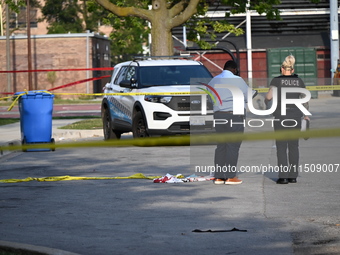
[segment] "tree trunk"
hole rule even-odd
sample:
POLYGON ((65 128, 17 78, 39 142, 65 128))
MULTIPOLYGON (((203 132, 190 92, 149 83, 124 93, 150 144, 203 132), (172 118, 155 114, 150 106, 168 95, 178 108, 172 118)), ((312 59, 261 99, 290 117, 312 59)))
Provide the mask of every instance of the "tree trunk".
POLYGON ((190 0, 188 3, 183 0, 174 5, 171 9, 167 9, 168 4, 167 0, 152 0, 152 10, 148 10, 135 7, 121 7, 114 4, 107 0, 95 0, 102 6, 113 13, 121 17, 132 16, 136 16, 149 21, 151 24, 151 34, 152 38, 151 53, 152 56, 173 56, 173 42, 171 29, 182 24, 192 16, 196 12, 196 8, 199 0, 190 0))
POLYGON ((151 55, 154 56, 172 56, 173 54, 173 41, 172 37, 171 30, 161 29, 152 29, 151 32, 152 39, 151 50, 151 55))
POLYGON ((152 40, 151 49, 151 55, 154 56, 172 56, 173 54, 173 41, 172 36, 171 29, 168 24, 168 19, 166 18, 167 14, 167 12, 161 12, 156 14, 155 17, 154 22, 151 23, 151 36, 152 40))

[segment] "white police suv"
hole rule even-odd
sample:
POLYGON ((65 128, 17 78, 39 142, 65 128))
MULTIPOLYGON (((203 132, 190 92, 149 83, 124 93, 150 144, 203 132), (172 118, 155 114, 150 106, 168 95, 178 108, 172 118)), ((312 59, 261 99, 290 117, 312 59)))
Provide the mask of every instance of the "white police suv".
POLYGON ((105 140, 112 139, 119 139, 122 133, 132 132, 134 137, 144 137, 162 135, 188 134, 194 130, 204 132, 212 128, 212 111, 213 105, 209 97, 202 95, 202 84, 209 82, 212 76, 203 64, 195 60, 180 58, 149 57, 145 58, 136 58, 132 61, 124 62, 116 65, 114 68, 111 81, 105 85, 104 90, 105 95, 102 101, 101 112, 105 140), (191 91, 200 91, 201 94, 194 95, 187 93, 191 91), (122 95, 114 95, 114 93, 122 93, 122 95), (194 85, 192 81, 197 81, 194 85), (202 113, 202 109, 207 112, 202 113), (149 95, 153 93, 157 95, 149 95))

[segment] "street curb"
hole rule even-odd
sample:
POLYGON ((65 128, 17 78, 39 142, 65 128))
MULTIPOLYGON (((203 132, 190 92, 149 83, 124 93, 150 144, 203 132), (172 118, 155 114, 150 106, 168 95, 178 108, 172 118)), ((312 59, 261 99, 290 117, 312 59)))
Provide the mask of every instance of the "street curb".
POLYGON ((59 128, 58 131, 52 133, 52 138, 56 139, 55 140, 55 141, 59 141, 67 139, 77 139, 92 138, 96 138, 103 137, 103 131, 102 129, 90 130, 65 130, 61 131, 59 128))
MULTIPOLYGON (((52 133, 52 138, 54 138, 56 142, 61 142, 61 141, 73 139, 73 140, 80 139, 84 139, 101 138, 101 136, 104 140, 103 134, 103 130, 102 129, 98 129, 96 130, 69 130, 61 131, 63 132, 57 131, 52 133)), ((7 147, 5 148, 12 146, 20 146, 22 141, 18 140, 14 140, 3 143, 0 143, 0 158, 2 158, 16 151, 12 150, 7 150, 3 148, 7 147)))
POLYGON ((13 242, 3 241, 0 240, 0 251, 13 252, 17 252, 18 254, 27 255, 81 255, 79 254, 70 252, 62 250, 57 249, 38 246, 27 244, 17 243, 13 242))
POLYGON ((12 140, 14 141, 5 142, 7 143, 0 144, 0 158, 5 156, 15 151, 12 150, 9 150, 3 149, 3 147, 18 146, 22 145, 20 144, 22 143, 18 140, 12 140))

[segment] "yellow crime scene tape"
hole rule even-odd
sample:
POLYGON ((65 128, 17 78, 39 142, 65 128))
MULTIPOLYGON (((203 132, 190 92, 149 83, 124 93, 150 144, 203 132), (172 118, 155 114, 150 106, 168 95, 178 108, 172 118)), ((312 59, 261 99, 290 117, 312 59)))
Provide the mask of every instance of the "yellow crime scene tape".
MULTIPOLYGON (((316 86, 306 86, 306 89, 310 91, 319 91, 336 90, 340 90, 340 85, 320 85, 316 86)), ((252 88, 255 90, 259 93, 265 93, 269 91, 269 88, 252 88)))
MULTIPOLYGON (((56 95, 78 95, 105 96, 123 96, 121 95, 129 96, 133 96, 154 95, 190 95, 207 94, 206 92, 202 91, 194 91, 196 92, 190 91, 192 92, 149 92, 151 93, 143 92, 136 92, 116 93, 94 93, 90 94, 86 93, 53 93, 56 95)), ((336 90, 340 90, 340 85, 320 85, 316 86, 306 86, 306 88, 310 91, 317 91, 336 90)), ((252 88, 255 90, 259 93, 265 93, 269 91, 269 88, 252 88)))
MULTIPOLYGON (((148 146, 180 146, 194 144, 205 144, 221 142, 234 142, 250 140, 267 140, 269 139, 284 140, 288 138, 295 139, 304 138, 305 136, 312 137, 325 137, 340 136, 340 128, 336 128, 336 129, 310 130, 304 132, 296 131, 282 131, 276 132, 254 133, 232 134, 220 134, 198 135, 192 135, 172 137, 159 137, 136 139, 121 140, 81 142, 52 144, 48 145, 48 147, 53 149, 60 148, 71 148, 94 147, 105 147, 148 146)), ((46 149, 47 145, 45 144, 28 144, 19 146, 15 145, 7 146, 3 146, 1 150, 18 150, 41 149, 46 149)), ((134 95, 157 95, 186 94, 190 94, 193 92, 170 92, 168 93, 109 93, 91 94, 94 95, 125 95, 129 94, 134 95)), ((335 86, 313 86, 324 89, 336 88, 340 90, 340 85, 335 86)), ((27 91, 21 94, 16 96, 15 101, 16 102, 20 96, 27 94, 27 91)), ((78 95, 83 93, 59 93, 62 94, 76 94, 78 95)), ((197 92, 194 94, 205 94, 205 92, 197 92)), ((47 91, 39 91, 43 93, 47 91)), ((13 104, 9 107, 12 108, 13 104)))
MULTIPOLYGON (((200 145, 208 145, 225 142, 253 141, 262 140, 281 140, 305 138, 323 138, 340 136, 340 127, 336 128, 328 129, 309 130, 302 132, 299 130, 291 131, 282 130, 284 131, 253 133, 248 133, 220 134, 214 133, 202 135, 187 135, 167 137, 156 137, 133 139, 129 139, 102 141, 92 141, 65 143, 50 144, 46 143, 40 144, 10 145, 1 147, 1 150, 5 150, 14 151, 18 150, 51 149, 56 149, 99 147, 117 147, 140 146, 177 146, 200 145)), ((81 177, 63 176, 55 177, 33 178, 29 177, 24 179, 14 179, 0 180, 0 182, 6 183, 32 181, 32 180, 41 181, 84 180, 92 180, 97 179, 101 180, 106 179, 152 179, 159 178, 159 176, 153 176, 147 177, 142 174, 137 174, 127 177, 81 177)), ((99 93, 95 94, 73 93, 54 93, 61 95, 93 95, 97 96, 108 95, 161 95, 206 94, 205 92, 171 92, 167 93, 99 93)), ((340 90, 340 85, 335 86, 308 86, 308 90, 340 90)), ((15 103, 21 96, 26 94, 26 92, 16 96, 16 97, 10 108, 12 108, 15 103)), ((255 89, 260 93, 268 91, 268 88, 255 89)))
POLYGON ((340 85, 319 85, 317 86, 306 86, 306 90, 307 89, 311 91, 320 91, 335 90, 340 90, 340 85))
MULTIPOLYGON (((36 91, 39 92, 43 92, 52 94, 57 95, 68 95, 89 96, 124 96, 122 95, 129 96, 133 96, 154 95, 188 95, 207 94, 207 93, 203 91, 187 92, 149 92, 151 93, 145 92, 137 92, 115 93, 53 93, 46 90, 41 90, 43 91, 36 91)), ((340 85, 320 85, 316 86, 306 86, 306 88, 310 91, 319 91, 336 90, 340 90, 340 85)), ((9 112, 22 95, 28 94, 25 91, 24 93, 14 96, 14 100, 10 107, 8 109, 9 112)), ((269 88, 252 88, 257 91, 259 92, 257 93, 265 93, 269 91, 269 88)), ((13 98, 13 96, 9 96, 11 97, 6 97, 0 98, 0 100, 5 100, 13 98)))
MULTIPOLYGON (((201 94, 207 94, 206 92, 202 91, 194 91, 196 92, 190 91, 192 92, 149 92, 151 93, 143 92, 144 93, 139 92, 113 93, 95 93, 91 94, 81 93, 54 93, 57 95, 82 95, 101 96, 116 96, 127 95, 132 96, 153 95, 191 95, 196 94, 194 95, 201 94)), ((340 85, 320 85, 316 86, 306 86, 306 88, 310 91, 319 91, 336 90, 340 90, 340 85)), ((265 93, 269 91, 269 88, 252 88, 255 90, 259 93, 265 93)))
POLYGON ((63 176, 55 176, 47 177, 35 178, 29 177, 22 179, 4 179, 0 180, 0 183, 11 183, 24 182, 35 181, 42 182, 61 181, 65 181, 86 180, 103 180, 124 179, 148 179, 152 180, 156 178, 160 178, 162 176, 146 176, 142 173, 138 173, 127 177, 87 177, 67 176, 69 175, 63 176))
MULTIPOLYGON (((200 145, 210 145, 223 142, 253 141, 260 140, 281 140, 305 138, 327 138, 340 136, 340 127, 336 128, 301 131, 284 131, 269 132, 253 133, 215 134, 217 133, 202 135, 189 135, 169 137, 157 137, 121 140, 97 141, 76 142, 70 143, 44 144, 36 144, 20 146, 13 145, 0 147, 3 150, 44 149, 47 147, 64 149, 71 148, 105 147, 116 147, 139 146, 177 146, 200 145)), ((29 177, 24 179, 6 179, 0 180, 0 183, 9 183, 35 181, 43 182, 44 181, 60 181, 83 180, 100 180, 123 179, 153 179, 161 177, 159 176, 146 176, 140 173, 126 177, 85 177, 63 176, 57 176, 38 178, 29 177)))
MULTIPOLYGON (((207 94, 204 92, 194 92, 196 93, 190 92, 169 92, 165 93, 161 92, 157 92, 149 93, 145 92, 141 93, 142 92, 122 93, 52 93, 48 91, 33 91, 39 93, 40 92, 52 94, 57 95, 68 95, 89 96, 122 96, 122 95, 127 96, 131 96, 152 95, 187 95, 196 94, 194 95, 201 94, 207 94)), ((4 100, 15 97, 14 98, 14 99, 10 106, 8 107, 7 111, 11 111, 14 106, 20 98, 20 97, 25 95, 29 93, 28 92, 24 92, 22 93, 14 96, 2 98, 0 98, 0 100, 4 100)))
MULTIPOLYGON (((7 111, 11 111, 14 106, 16 103, 20 98, 22 96, 29 94, 28 91, 25 90, 23 93, 13 96, 9 97, 6 97, 6 99, 9 98, 13 98, 14 96, 14 99, 12 103, 7 110, 7 111)), ((33 91, 36 93, 43 93, 54 94, 50 92, 45 90, 42 90, 38 91, 33 91)), ((5 100, 2 98, 0 98, 0 100, 5 100)))
POLYGON ((290 130, 284 130, 280 131, 239 133, 232 133, 220 134, 216 133, 202 134, 196 134, 175 136, 140 138, 129 139, 111 140, 85 141, 65 143, 48 143, 17 145, 10 145, 2 146, 1 149, 10 151, 25 150, 54 149, 84 148, 95 147, 125 147, 138 146, 142 147, 165 146, 178 146, 201 145, 209 145, 219 143, 232 142, 247 141, 270 140, 281 140, 305 138, 327 138, 340 136, 340 127, 329 129, 319 129, 303 131, 297 130, 294 131, 290 130))

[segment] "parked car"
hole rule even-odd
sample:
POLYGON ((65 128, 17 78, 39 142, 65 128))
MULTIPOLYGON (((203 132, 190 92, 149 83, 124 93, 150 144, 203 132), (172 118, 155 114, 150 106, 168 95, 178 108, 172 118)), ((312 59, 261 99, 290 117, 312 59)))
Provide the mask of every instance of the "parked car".
POLYGON ((192 95, 187 92, 199 91, 202 92, 199 88, 204 82, 208 83, 212 77, 211 73, 208 70, 202 63, 189 59, 178 58, 164 59, 149 57, 147 58, 137 58, 131 61, 121 63, 116 65, 114 68, 111 81, 104 86, 104 93, 108 94, 103 97, 101 109, 101 113, 105 140, 110 139, 119 139, 122 133, 132 132, 134 138, 143 137, 165 135, 188 134, 194 130, 199 131, 212 130, 212 112, 213 104, 208 96, 206 100, 202 100, 202 94, 192 95), (207 113, 202 115, 201 108, 203 107, 207 109, 207 113), (123 93, 123 95, 111 95, 108 93, 123 93), (151 93, 156 93, 153 95, 148 95, 151 93))

